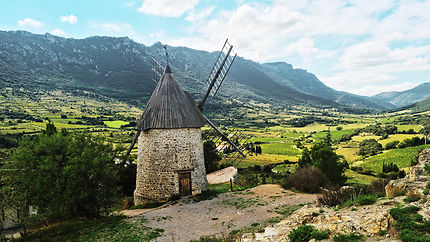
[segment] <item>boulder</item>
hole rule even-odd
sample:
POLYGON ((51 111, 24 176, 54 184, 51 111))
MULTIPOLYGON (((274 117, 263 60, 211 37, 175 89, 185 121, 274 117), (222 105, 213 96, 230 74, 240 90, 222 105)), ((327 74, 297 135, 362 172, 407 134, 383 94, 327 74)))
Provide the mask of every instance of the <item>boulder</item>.
POLYGON ((392 197, 400 195, 415 196, 424 196, 422 192, 426 184, 429 179, 428 175, 424 168, 427 163, 430 163, 430 149, 424 149, 420 154, 418 160, 419 163, 415 166, 411 167, 408 176, 402 179, 394 180, 390 181, 385 188, 387 198, 388 197, 392 197))

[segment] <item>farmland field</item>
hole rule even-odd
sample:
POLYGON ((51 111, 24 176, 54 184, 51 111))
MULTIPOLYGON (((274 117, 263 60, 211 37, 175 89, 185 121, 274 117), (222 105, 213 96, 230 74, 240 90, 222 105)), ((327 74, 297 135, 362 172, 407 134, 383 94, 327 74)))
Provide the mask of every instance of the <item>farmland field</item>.
POLYGON ((282 143, 278 142, 280 143, 276 143, 264 144, 260 145, 262 149, 262 153, 265 154, 275 154, 280 155, 295 156, 301 153, 300 150, 296 149, 293 144, 289 143, 282 143))
POLYGON ((104 121, 104 124, 109 127, 112 128, 117 128, 117 129, 121 127, 123 125, 128 125, 129 123, 130 122, 122 121, 118 120, 120 121, 104 121))
POLYGON ((382 170, 383 163, 388 164, 392 163, 396 165, 400 168, 405 168, 410 167, 411 162, 422 149, 426 148, 430 148, 430 145, 421 145, 421 146, 402 148, 404 149, 396 149, 385 151, 384 153, 376 155, 372 157, 365 159, 361 165, 362 167, 373 171, 377 173, 381 172, 382 170))

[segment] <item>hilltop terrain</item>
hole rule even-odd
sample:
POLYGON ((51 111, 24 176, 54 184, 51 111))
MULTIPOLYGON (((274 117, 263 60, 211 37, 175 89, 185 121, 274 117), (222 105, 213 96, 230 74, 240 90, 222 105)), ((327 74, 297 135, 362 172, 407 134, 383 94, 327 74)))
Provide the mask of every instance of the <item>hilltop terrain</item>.
MULTIPOLYGON (((40 35, 22 31, 0 31, 0 39, 2 43, 0 47, 0 86, 5 87, 12 87, 19 88, 23 92, 51 91, 55 90, 72 91, 78 94, 87 91, 143 107, 156 84, 151 79, 151 61, 152 57, 161 63, 165 63, 164 50, 159 42, 151 46, 140 44, 128 38, 100 37, 96 36, 83 39, 70 39, 54 36, 50 34, 40 35)), ((291 105, 308 105, 316 107, 329 107, 351 109, 381 110, 397 107, 383 98, 370 98, 337 91, 325 85, 313 74, 301 69, 295 69, 288 63, 267 63, 261 64, 238 57, 225 83, 219 94, 218 102, 224 103, 228 100, 236 102, 240 105, 251 102, 264 103, 280 106, 291 105)), ((216 52, 211 53, 183 47, 169 47, 169 55, 174 74, 185 90, 189 92, 197 99, 202 96, 206 88, 205 79, 217 56, 216 52)))

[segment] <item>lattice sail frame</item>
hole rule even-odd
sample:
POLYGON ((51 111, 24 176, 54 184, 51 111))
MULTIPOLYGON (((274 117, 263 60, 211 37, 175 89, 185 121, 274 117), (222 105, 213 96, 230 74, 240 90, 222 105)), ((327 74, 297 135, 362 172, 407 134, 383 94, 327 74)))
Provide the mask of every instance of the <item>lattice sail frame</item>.
POLYGON ((202 140, 210 140, 214 142, 217 151, 231 166, 237 167, 240 163, 248 154, 252 152, 254 144, 250 141, 250 137, 243 133, 238 129, 225 127, 218 128, 218 132, 213 126, 208 130, 202 130, 202 140), (234 147, 229 143, 233 142, 236 147, 234 147), (225 136, 221 135, 219 131, 221 131, 225 136), (231 141, 227 141, 225 137, 231 141))
POLYGON ((152 60, 152 79, 156 84, 160 80, 164 72, 165 67, 164 69, 153 57, 152 60))
POLYGON ((216 95, 228 72, 232 65, 237 55, 233 50, 233 46, 229 43, 227 38, 224 44, 213 67, 212 67, 211 71, 206 80, 207 85, 209 88, 213 80, 215 80, 214 85, 209 94, 213 97, 216 95))

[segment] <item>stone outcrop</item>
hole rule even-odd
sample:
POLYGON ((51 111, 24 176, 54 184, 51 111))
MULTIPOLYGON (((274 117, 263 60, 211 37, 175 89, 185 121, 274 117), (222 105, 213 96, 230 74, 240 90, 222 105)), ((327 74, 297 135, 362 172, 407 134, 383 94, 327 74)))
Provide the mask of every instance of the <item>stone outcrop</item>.
MULTIPOLYGON (((320 230, 330 230, 330 236, 341 233, 350 233, 355 232, 369 237, 370 241, 374 241, 373 238, 378 236, 382 232, 388 232, 384 238, 379 237, 377 241, 401 241, 390 237, 395 234, 393 228, 394 221, 389 213, 390 209, 399 204, 404 203, 404 196, 396 197, 398 194, 411 196, 418 195, 424 198, 423 190, 430 178, 426 173, 424 168, 426 163, 430 163, 430 149, 426 149, 420 153, 418 164, 410 169, 409 173, 405 178, 391 181, 385 188, 387 197, 392 197, 389 199, 383 198, 378 200, 375 204, 369 205, 349 207, 337 210, 327 207, 315 204, 307 205, 296 211, 287 218, 279 223, 267 228, 262 233, 246 234, 242 237, 242 241, 288 241, 288 236, 291 231, 300 225, 305 224, 311 225, 320 230)), ((430 199, 422 199, 419 201, 408 204, 422 208, 419 212, 425 220, 430 220, 430 199)))
POLYGON ((388 197, 394 197, 399 195, 416 196, 424 196, 423 191, 425 186, 427 182, 430 178, 426 173, 424 168, 427 163, 430 163, 430 149, 424 149, 420 154, 418 160, 418 164, 410 168, 409 174, 403 179, 393 180, 388 183, 385 188, 387 198, 388 197))
POLYGON ((398 202, 388 202, 380 199, 376 204, 372 205, 346 208, 336 211, 334 209, 313 204, 307 205, 296 211, 290 217, 271 227, 267 227, 263 233, 247 234, 243 237, 243 241, 286 241, 290 232, 294 229, 303 224, 311 225, 320 230, 330 230, 331 235, 335 234, 356 232, 365 235, 371 236, 376 236, 382 231, 388 231, 392 222, 389 213, 389 209, 393 208, 398 202))

